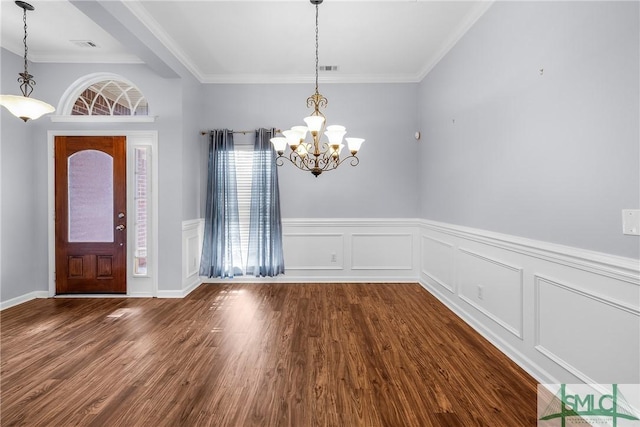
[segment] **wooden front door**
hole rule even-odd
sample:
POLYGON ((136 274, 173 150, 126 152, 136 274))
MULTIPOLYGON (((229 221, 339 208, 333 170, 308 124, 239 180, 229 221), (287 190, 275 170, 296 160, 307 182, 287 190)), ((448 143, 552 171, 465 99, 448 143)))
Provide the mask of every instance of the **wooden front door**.
POLYGON ((56 267, 56 294, 91 293, 126 293, 126 138, 122 136, 56 136, 55 141, 55 214, 56 267))

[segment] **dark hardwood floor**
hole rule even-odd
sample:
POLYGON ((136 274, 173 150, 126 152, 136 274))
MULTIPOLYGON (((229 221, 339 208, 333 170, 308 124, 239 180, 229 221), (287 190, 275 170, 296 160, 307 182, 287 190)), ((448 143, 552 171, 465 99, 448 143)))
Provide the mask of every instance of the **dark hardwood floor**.
POLYGON ((1 312, 1 426, 355 426, 536 426, 536 382, 417 284, 204 284, 184 299, 38 299, 1 312))

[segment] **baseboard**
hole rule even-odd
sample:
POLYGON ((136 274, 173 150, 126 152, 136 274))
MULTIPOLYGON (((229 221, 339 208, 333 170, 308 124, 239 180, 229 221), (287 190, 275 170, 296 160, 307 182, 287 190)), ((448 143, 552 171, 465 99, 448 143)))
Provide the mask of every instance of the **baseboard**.
POLYGON ((203 283, 201 278, 200 277, 196 275, 191 280, 186 286, 183 286, 183 290, 182 291, 184 296, 186 296, 189 294, 199 286, 203 283))
POLYGON ((184 298, 190 294, 195 289, 202 284, 201 278, 197 277, 188 284, 188 285, 181 290, 158 290, 157 295, 158 298, 184 298))
POLYGON ((369 283, 373 284, 378 283, 418 283, 418 278, 388 278, 376 276, 365 276, 361 277, 345 276, 293 276, 281 275, 274 277, 263 277, 241 276, 225 279, 201 277, 201 283, 209 283, 213 284, 218 283, 287 283, 305 284, 326 283, 369 283))
POLYGON ((149 292, 137 292, 135 293, 129 293, 125 296, 132 298, 153 298, 153 293, 149 292))
POLYGON ((166 291, 162 290, 158 290, 157 294, 157 298, 175 298, 179 299, 185 297, 185 295, 182 291, 172 290, 168 290, 166 291))
POLYGON ((0 311, 4 310, 9 308, 29 301, 38 298, 48 298, 49 296, 48 291, 35 291, 0 303, 0 311))

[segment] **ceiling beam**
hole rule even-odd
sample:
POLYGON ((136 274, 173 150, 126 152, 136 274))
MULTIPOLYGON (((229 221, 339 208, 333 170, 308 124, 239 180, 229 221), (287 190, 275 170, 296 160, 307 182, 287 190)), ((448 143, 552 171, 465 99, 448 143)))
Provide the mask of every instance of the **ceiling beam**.
POLYGON ((190 74, 175 57, 147 28, 143 23, 139 21, 121 1, 105 0, 90 1, 80 0, 69 0, 72 4, 126 47, 160 76, 166 78, 174 78, 190 74))

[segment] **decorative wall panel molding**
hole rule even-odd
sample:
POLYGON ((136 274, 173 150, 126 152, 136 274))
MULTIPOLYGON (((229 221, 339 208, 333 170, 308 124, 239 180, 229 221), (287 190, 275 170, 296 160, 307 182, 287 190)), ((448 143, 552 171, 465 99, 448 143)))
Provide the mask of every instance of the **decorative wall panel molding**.
POLYGON ((297 270, 343 270, 344 248, 344 234, 328 232, 324 233, 320 232, 310 233, 293 233, 283 232, 283 251, 285 255, 285 267, 286 271, 297 270))
POLYGON ((351 270, 413 270, 413 235, 408 233, 351 233, 351 270))
POLYGON ((178 292, 169 292, 169 294, 159 292, 159 296, 170 297, 178 297, 185 296, 202 283, 201 279, 198 274, 199 270, 203 237, 204 235, 204 219, 197 219, 195 220, 183 221, 182 226, 182 289, 178 292))
POLYGON ((421 272, 431 280, 444 288, 450 292, 455 294, 454 279, 455 268, 454 259, 454 245, 429 236, 421 235, 421 272))
POLYGON ((197 255, 201 248, 201 245, 199 245, 199 236, 195 235, 196 236, 188 236, 186 244, 188 265, 187 266, 186 278, 190 278, 197 275, 199 270, 199 256, 197 255))
POLYGON ((460 298, 517 337, 522 339, 523 311, 523 268, 513 266, 471 250, 459 248, 457 267, 458 267, 458 293, 460 298))
POLYGON ((636 304, 613 300, 613 298, 588 292, 575 285, 564 283, 539 275, 534 275, 535 295, 535 348, 544 355, 572 373, 586 383, 625 383, 638 375, 640 356, 640 311, 636 304))

